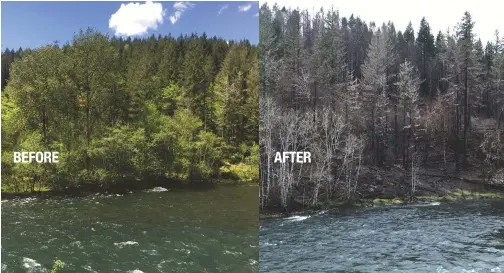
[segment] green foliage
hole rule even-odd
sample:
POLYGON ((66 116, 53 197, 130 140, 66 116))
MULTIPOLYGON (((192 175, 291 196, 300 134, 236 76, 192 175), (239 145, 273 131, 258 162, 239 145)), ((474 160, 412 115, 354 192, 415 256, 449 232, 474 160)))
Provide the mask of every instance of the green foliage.
POLYGON ((144 155, 148 154, 147 146, 147 142, 144 134, 144 130, 140 128, 136 129, 129 128, 128 126, 119 126, 121 127, 111 129, 103 138, 93 140, 90 145, 88 152, 90 159, 91 167, 95 170, 95 174, 100 183, 111 183, 115 184, 124 181, 129 181, 139 179, 138 175, 141 175, 143 170, 148 171, 148 164, 145 160, 144 155))
POLYGON ((259 145, 254 144, 250 147, 244 146, 241 147, 246 147, 245 151, 242 150, 244 159, 243 161, 236 164, 227 163, 220 168, 221 175, 240 182, 255 182, 259 181, 259 145), (248 152, 249 156, 245 156, 248 152))
MULTIPOLYGON (((229 161, 245 164, 251 146, 258 142, 257 138, 249 139, 246 135, 257 136, 258 120, 258 78, 257 51, 246 41, 228 44, 221 39, 193 35, 177 38, 167 37, 127 40, 112 38, 91 29, 76 33, 72 43, 61 48, 50 45, 32 51, 26 50, 21 55, 7 50, 2 56, 11 66, 2 68, 2 76, 8 76, 8 81, 2 82, 2 146, 2 189, 12 191, 31 191, 50 188, 60 190, 83 187, 94 189, 112 187, 153 180, 164 181, 175 180, 207 181, 221 179, 220 167, 229 161), (13 164, 14 151, 56 151, 60 152, 58 164, 13 164)), ((255 173, 250 166, 247 172, 255 173)))
POLYGON ((257 182, 259 178, 257 167, 255 166, 250 165, 242 163, 238 163, 240 164, 231 164, 221 167, 221 172, 223 176, 228 177, 234 181, 241 182, 257 182))
POLYGON ((184 95, 185 91, 180 87, 172 83, 167 87, 162 89, 162 92, 159 98, 159 110, 163 113, 168 115, 172 115, 177 107, 183 105, 184 99, 184 95))
POLYGON ((223 150, 224 142, 221 138, 216 136, 214 133, 206 131, 202 131, 197 135, 197 139, 194 143, 193 151, 197 168, 190 174, 203 179, 207 179, 214 175, 216 171, 221 164, 220 161, 223 155, 223 150))
POLYGON ((60 260, 56 260, 50 272, 51 273, 56 273, 60 272, 64 269, 64 265, 62 261, 60 260))

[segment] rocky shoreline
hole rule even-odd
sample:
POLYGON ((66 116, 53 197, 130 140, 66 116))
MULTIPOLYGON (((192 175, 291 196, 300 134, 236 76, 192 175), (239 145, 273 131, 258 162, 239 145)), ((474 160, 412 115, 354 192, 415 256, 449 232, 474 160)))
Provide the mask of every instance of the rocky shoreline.
POLYGON ((152 183, 139 183, 135 185, 129 184, 103 188, 99 187, 77 187, 58 190, 45 189, 31 192, 13 192, 1 191, 1 200, 25 198, 47 198, 84 197, 96 194, 123 194, 143 191, 161 188, 172 191, 203 191, 212 189, 216 187, 238 186, 245 185, 251 185, 255 183, 247 183, 231 182, 227 180, 215 180, 203 183, 186 181, 167 181, 163 183, 156 182, 152 183))
POLYGON ((413 204, 421 204, 435 202, 450 202, 462 200, 495 199, 504 198, 504 182, 499 174, 492 179, 482 180, 475 171, 461 173, 457 175, 439 171, 433 168, 420 170, 419 175, 422 178, 417 181, 415 195, 412 199, 409 192, 408 174, 398 167, 382 168, 369 167, 364 169, 357 199, 351 201, 333 200, 322 202, 315 207, 307 204, 300 198, 293 197, 289 208, 267 207, 260 209, 260 220, 295 216, 310 215, 325 210, 352 210, 367 207, 390 205, 413 204))
POLYGON ((367 199, 358 200, 351 203, 347 202, 334 203, 327 206, 322 206, 319 208, 314 208, 289 211, 290 212, 279 212, 278 209, 271 210, 265 209, 260 210, 260 220, 283 218, 287 217, 311 215, 319 213, 322 211, 343 210, 347 211, 350 210, 355 210, 367 207, 385 206, 392 205, 405 205, 428 204, 435 202, 451 202, 465 200, 499 199, 504 199, 504 191, 486 192, 473 192, 461 190, 450 195, 440 196, 418 196, 415 201, 411 201, 399 198, 393 198, 389 199, 385 198, 367 199))

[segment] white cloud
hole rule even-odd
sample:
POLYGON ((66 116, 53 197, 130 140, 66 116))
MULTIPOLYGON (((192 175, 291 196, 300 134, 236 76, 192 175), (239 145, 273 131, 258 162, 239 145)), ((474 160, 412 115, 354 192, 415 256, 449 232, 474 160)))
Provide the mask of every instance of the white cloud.
POLYGON ((238 8, 239 12, 247 12, 249 9, 250 11, 250 9, 252 5, 250 4, 246 4, 248 5, 240 5, 238 8))
POLYGON ((163 24, 163 18, 165 14, 161 3, 153 3, 148 0, 145 4, 135 3, 121 4, 120 8, 113 14, 111 16, 109 20, 109 28, 114 29, 115 31, 115 35, 124 35, 128 36, 145 34, 150 29, 157 29, 158 24, 163 24))
POLYGON ((173 6, 173 7, 175 10, 175 11, 169 18, 170 22, 173 24, 175 24, 180 18, 185 11, 192 8, 195 4, 188 2, 176 2, 173 6))
POLYGON ((229 8, 229 5, 227 4, 223 5, 221 5, 219 9, 218 14, 219 15, 225 10, 229 8))
POLYGON ((259 12, 258 12, 253 16, 258 17, 259 16, 259 12))
POLYGON ((169 18, 169 19, 172 24, 174 24, 178 21, 181 16, 182 12, 178 11, 176 11, 176 12, 172 14, 169 18))
POLYGON ((435 0, 410 1, 398 0, 384 0, 380 1, 372 0, 350 1, 320 0, 278 0, 266 1, 260 0, 260 5, 266 2, 270 7, 277 3, 280 7, 284 6, 288 7, 306 9, 310 12, 317 11, 323 6, 326 11, 332 7, 339 10, 340 17, 344 16, 348 18, 352 13, 367 22, 373 21, 378 25, 390 21, 394 22, 396 30, 403 31, 411 20, 416 35, 418 31, 421 18, 425 16, 430 25, 432 33, 436 36, 439 31, 445 32, 449 28, 456 26, 461 20, 464 12, 469 10, 475 23, 474 32, 484 43, 489 40, 494 41, 494 30, 498 27, 502 35, 504 29, 501 18, 504 7, 504 1, 486 0, 471 1, 467 0, 447 0, 443 1, 435 0))

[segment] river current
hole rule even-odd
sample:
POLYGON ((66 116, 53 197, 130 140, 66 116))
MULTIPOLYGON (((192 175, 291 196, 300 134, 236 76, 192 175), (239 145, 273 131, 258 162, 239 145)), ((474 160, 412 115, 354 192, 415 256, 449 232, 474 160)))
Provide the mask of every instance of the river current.
POLYGON ((212 190, 196 191, 141 192, 122 195, 96 195, 83 198, 67 198, 3 200, 1 210, 2 221, 1 240, 1 249, 2 273, 23 273, 48 272, 58 258, 64 263, 64 272, 98 272, 102 273, 123 272, 140 273, 165 272, 258 272, 258 203, 256 186, 239 186, 237 187, 221 187, 212 190))
POLYGON ((312 216, 296 216, 288 218, 260 221, 260 271, 269 273, 290 272, 368 272, 455 273, 472 272, 476 273, 493 272, 504 272, 504 200, 452 202, 450 203, 433 203, 418 205, 404 205, 358 209, 350 211, 326 211, 312 216))

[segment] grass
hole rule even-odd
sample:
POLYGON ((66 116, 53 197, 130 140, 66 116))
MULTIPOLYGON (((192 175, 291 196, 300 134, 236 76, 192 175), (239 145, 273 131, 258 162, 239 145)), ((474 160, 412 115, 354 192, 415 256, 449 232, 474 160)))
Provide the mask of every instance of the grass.
POLYGON ((491 199, 502 198, 504 197, 503 193, 497 192, 483 192, 464 190, 459 190, 452 192, 452 194, 456 199, 468 199, 472 200, 483 199, 491 199))
POLYGON ((426 202, 447 201, 468 200, 493 199, 504 198, 504 194, 500 192, 485 192, 466 190, 458 189, 441 196, 434 196, 436 195, 428 196, 421 196, 417 197, 417 201, 418 200, 426 202))
POLYGON ((386 205, 401 204, 405 203, 405 201, 398 198, 391 198, 387 199, 377 198, 372 200, 373 205, 386 205))
MULTIPOLYGON (((447 202, 461 200, 470 200, 491 199, 495 199, 504 198, 504 194, 500 192, 483 192, 459 189, 448 193, 442 196, 431 195, 425 196, 418 196, 416 199, 423 202, 441 202, 439 201, 447 202)), ((362 200, 366 203, 370 205, 386 205, 403 204, 407 202, 402 199, 396 197, 394 198, 378 198, 370 200, 362 200)))
POLYGON ((420 196, 416 198, 421 201, 428 202, 443 201, 443 199, 447 196, 420 196))

